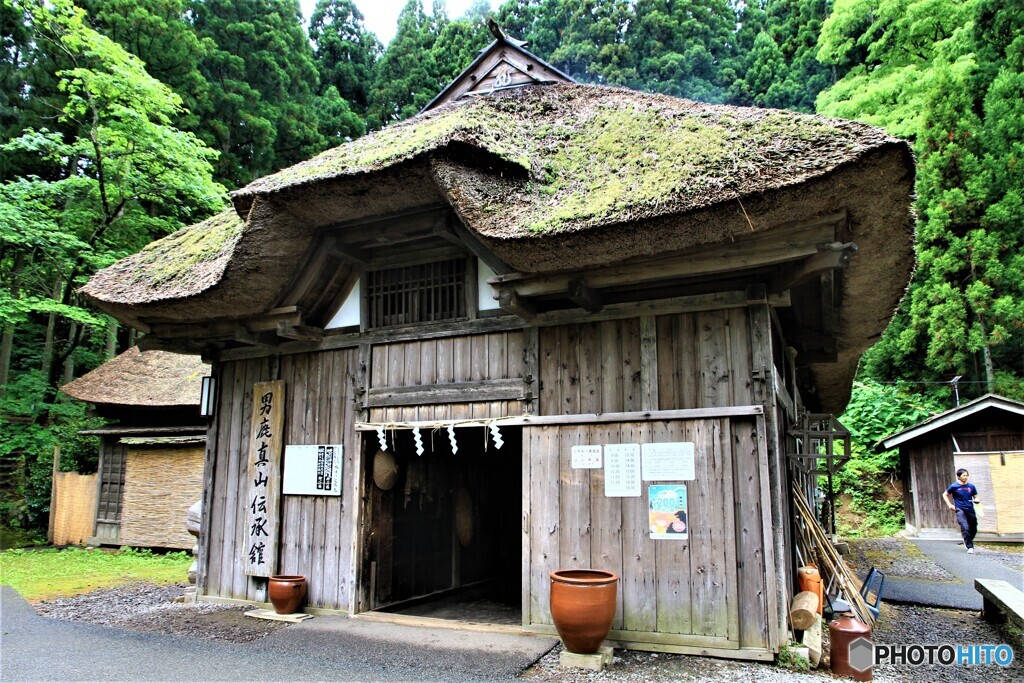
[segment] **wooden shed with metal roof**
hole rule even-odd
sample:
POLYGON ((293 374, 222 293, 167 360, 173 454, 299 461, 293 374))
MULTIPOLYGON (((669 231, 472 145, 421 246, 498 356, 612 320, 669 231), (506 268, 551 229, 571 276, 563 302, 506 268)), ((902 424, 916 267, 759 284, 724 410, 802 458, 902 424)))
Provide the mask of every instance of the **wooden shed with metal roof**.
POLYGON ((987 394, 882 439, 875 448, 879 451, 899 448, 904 507, 907 532, 921 537, 959 539, 960 533, 956 519, 940 496, 956 479, 956 471, 962 467, 970 472, 970 480, 978 488, 983 514, 978 519, 978 540, 1024 541, 1024 434, 1024 403, 994 394, 987 394))
POLYGON ((100 272, 81 290, 100 308, 143 331, 150 347, 204 354, 218 382, 217 412, 208 435, 199 591, 208 598, 264 601, 270 573, 306 575, 310 606, 346 612, 397 611, 440 595, 487 589, 525 631, 552 633, 547 574, 555 569, 593 566, 621 574, 618 608, 609 640, 635 648, 757 659, 770 659, 786 640, 788 598, 795 590, 789 502, 791 479, 808 479, 787 457, 812 446, 798 434, 811 413, 839 413, 847 402, 859 355, 881 334, 902 296, 913 268, 913 160, 908 144, 864 124, 791 112, 712 105, 620 89, 576 84, 542 68, 524 46, 500 36, 430 110, 255 182, 233 194, 233 209, 168 237, 100 272), (686 533, 667 533, 664 517, 683 510, 689 520, 686 533))

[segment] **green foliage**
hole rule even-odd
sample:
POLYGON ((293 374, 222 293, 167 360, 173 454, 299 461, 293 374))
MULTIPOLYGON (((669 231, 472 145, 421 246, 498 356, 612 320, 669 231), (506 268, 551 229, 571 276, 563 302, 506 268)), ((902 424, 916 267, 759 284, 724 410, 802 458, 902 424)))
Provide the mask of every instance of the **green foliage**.
POLYGON ((221 153, 217 163, 217 177, 232 187, 242 186, 258 177, 306 159, 325 147, 319 131, 314 102, 318 77, 311 46, 303 28, 297 0, 189 0, 188 8, 197 36, 209 48, 200 62, 200 71, 210 86, 193 104, 194 112, 203 123, 198 133, 206 144, 221 153))
POLYGON ((313 55, 318 72, 320 85, 317 97, 317 116, 321 134, 325 137, 329 146, 335 146, 365 133, 366 125, 364 118, 369 106, 369 91, 373 69, 383 50, 377 38, 363 26, 364 18, 351 0, 319 0, 309 22, 309 38, 313 45, 313 55))
POLYGON ((775 660, 775 665, 781 668, 800 672, 809 671, 813 668, 808 658, 797 654, 791 643, 788 645, 782 645, 775 660))
MULTIPOLYGON (((934 397, 910 392, 904 387, 867 380, 854 382, 851 399, 839 420, 851 433, 851 457, 833 479, 834 493, 851 495, 853 512, 867 517, 861 529, 848 531, 846 535, 890 535, 902 529, 904 524, 902 502, 888 494, 885 489, 899 473, 898 451, 893 450, 876 453, 873 448, 881 439, 914 425, 944 410, 942 402, 934 397)), ((820 485, 826 486, 827 482, 823 477, 820 485)))
POLYGON ((897 324, 891 327, 865 367, 874 377, 926 379, 963 377, 966 397, 994 390, 1014 397, 1024 394, 1024 251, 1024 204, 1020 189, 1024 184, 1024 67, 1024 12, 989 0, 847 0, 837 2, 835 12, 822 29, 819 56, 822 60, 850 70, 844 78, 817 100, 821 112, 860 119, 913 139, 918 156, 917 211, 920 217, 917 249, 919 267, 897 324))
POLYGON ((161 554, 125 547, 118 552, 80 548, 54 549, 17 549, 0 552, 0 582, 9 585, 30 602, 80 594, 137 581, 161 585, 185 582, 192 559, 188 553, 176 552, 161 554))

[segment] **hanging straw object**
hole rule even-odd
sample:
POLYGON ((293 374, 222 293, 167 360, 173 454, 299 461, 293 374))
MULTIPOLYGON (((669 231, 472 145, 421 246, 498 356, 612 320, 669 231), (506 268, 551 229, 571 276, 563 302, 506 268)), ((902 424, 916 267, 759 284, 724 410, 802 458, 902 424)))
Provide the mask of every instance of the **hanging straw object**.
POLYGON ((398 478, 399 467, 395 461, 394 456, 389 452, 382 450, 378 450, 373 459, 373 480, 375 485, 383 491, 387 491, 393 488, 398 478))

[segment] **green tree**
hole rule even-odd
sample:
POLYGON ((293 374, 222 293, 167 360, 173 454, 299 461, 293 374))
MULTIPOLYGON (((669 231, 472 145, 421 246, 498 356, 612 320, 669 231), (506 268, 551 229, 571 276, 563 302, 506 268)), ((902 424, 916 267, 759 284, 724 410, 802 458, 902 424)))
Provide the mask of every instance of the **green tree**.
POLYGON ((297 0, 189 0, 188 11, 198 36, 209 49, 200 63, 200 70, 209 87, 194 103, 194 112, 203 123, 198 133, 206 144, 221 153, 216 168, 218 177, 232 187, 243 186, 253 179, 303 160, 324 148, 326 144, 319 131, 314 100, 318 78, 309 41, 304 30, 297 0))
POLYGON ((918 270, 899 317, 864 361, 865 371, 876 377, 906 376, 924 380, 962 375, 967 395, 987 389, 1021 397, 1024 372, 1024 226, 1021 202, 1024 119, 1021 55, 1024 11, 984 0, 963 3, 914 0, 837 3, 835 15, 824 25, 820 58, 851 68, 848 74, 817 101, 823 113, 861 118, 913 139, 918 156, 918 270), (848 60, 864 57, 866 64, 851 64, 848 60))
MULTIPOLYGON (((80 300, 75 292, 89 274, 187 222, 196 221, 224 205, 224 190, 212 179, 214 153, 193 136, 170 125, 180 109, 180 97, 147 74, 141 61, 86 25, 83 11, 67 0, 36 1, 5 0, 5 9, 15 9, 28 32, 31 50, 46 56, 25 55, 26 61, 53 64, 59 88, 46 95, 55 129, 37 127, 3 143, 2 152, 35 157, 44 174, 24 173, 7 178, 0 186, 0 320, 17 337, 14 362, 22 371, 4 386, 2 413, 32 420, 28 427, 9 421, 0 425, 0 457, 23 451, 29 465, 30 480, 47 483, 53 440, 78 409, 63 407, 56 394, 73 354, 85 351, 94 331, 104 337, 108 321, 80 300)), ((46 502, 39 498, 29 518, 38 521, 46 502)), ((24 81, 19 91, 32 90, 32 82, 24 81)))
POLYGON ((373 69, 383 50, 378 38, 364 27, 364 17, 352 0, 319 0, 310 19, 309 38, 313 45, 313 53, 319 74, 321 86, 325 89, 333 84, 341 97, 350 103, 357 113, 364 114, 369 104, 368 91, 373 69))
POLYGON ((730 88, 730 101, 740 104, 814 112, 816 96, 833 82, 833 69, 817 61, 818 38, 821 28, 831 9, 830 0, 768 0, 763 10, 755 6, 744 8, 741 18, 741 31, 749 31, 759 24, 759 30, 750 46, 745 45, 746 35, 737 35, 737 62, 740 75, 730 88))
POLYGON ((636 88, 680 96, 707 102, 721 102, 725 100, 728 86, 736 79, 733 70, 723 71, 733 60, 733 39, 738 18, 727 0, 638 0, 635 5, 635 25, 630 27, 629 45, 638 58, 636 88))
POLYGON ((378 128, 389 123, 406 119, 418 113, 448 83, 441 83, 433 49, 435 43, 447 22, 443 1, 435 0, 432 14, 427 16, 421 0, 408 0, 398 17, 397 32, 377 64, 370 95, 370 111, 367 122, 371 128, 378 128))

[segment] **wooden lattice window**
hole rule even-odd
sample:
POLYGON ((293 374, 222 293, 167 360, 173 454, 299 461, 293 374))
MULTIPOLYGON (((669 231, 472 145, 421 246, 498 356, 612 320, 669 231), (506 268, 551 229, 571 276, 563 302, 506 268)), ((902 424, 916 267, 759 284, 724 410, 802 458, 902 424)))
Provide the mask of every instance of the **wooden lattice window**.
POLYGON ((466 288, 467 264, 465 258, 367 272, 365 280, 366 286, 367 323, 369 328, 376 328, 456 319, 467 316, 466 288))

